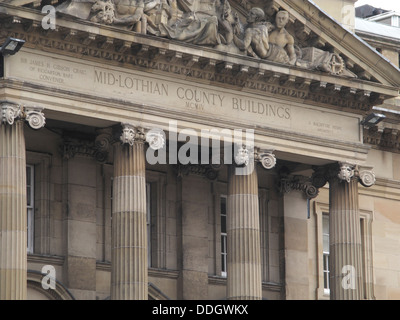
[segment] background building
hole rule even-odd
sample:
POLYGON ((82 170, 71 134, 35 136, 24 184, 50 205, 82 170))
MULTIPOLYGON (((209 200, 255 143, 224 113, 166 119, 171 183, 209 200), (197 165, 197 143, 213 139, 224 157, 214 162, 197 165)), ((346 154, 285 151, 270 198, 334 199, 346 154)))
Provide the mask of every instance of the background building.
MULTIPOLYGON (((307 299, 400 299, 400 202, 399 108, 398 97, 400 81, 396 27, 356 17, 355 1, 302 1, 286 0, 264 1, 144 1, 125 8, 119 1, 57 1, 7 0, 0 3, 0 44, 10 38, 26 40, 20 51, 12 55, 3 52, 0 86, 1 118, 0 139, 0 299, 307 299), (149 153, 162 159, 165 151, 167 162, 150 164, 149 153), (234 148, 234 129, 244 134, 241 142, 234 148), (254 129, 254 149, 244 138, 254 129), (191 159, 188 164, 173 160, 177 156, 191 159), (202 129, 214 133, 200 140, 202 129)), ((383 18, 397 16, 382 11, 383 18)))

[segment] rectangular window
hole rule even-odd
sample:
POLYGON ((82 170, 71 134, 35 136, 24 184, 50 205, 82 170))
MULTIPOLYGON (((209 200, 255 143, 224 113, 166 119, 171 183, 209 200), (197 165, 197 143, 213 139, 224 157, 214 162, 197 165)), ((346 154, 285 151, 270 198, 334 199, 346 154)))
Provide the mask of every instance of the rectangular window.
POLYGON ((324 287, 324 291, 325 295, 330 293, 329 272, 329 215, 327 214, 323 214, 323 220, 322 218, 323 226, 323 267, 324 287))
POLYGON ((27 253, 32 254, 34 245, 34 165, 26 165, 26 177, 27 199, 27 253))
POLYGON ((224 277, 228 276, 227 275, 227 197, 225 196, 221 196, 220 199, 220 203, 221 235, 221 275, 224 277))

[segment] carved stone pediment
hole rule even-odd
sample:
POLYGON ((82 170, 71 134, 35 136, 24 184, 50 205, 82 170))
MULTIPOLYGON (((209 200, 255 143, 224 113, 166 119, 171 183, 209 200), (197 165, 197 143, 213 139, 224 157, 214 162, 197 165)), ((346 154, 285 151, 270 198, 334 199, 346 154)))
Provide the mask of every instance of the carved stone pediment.
POLYGON ((302 24, 294 21, 290 13, 282 8, 277 12, 278 6, 272 1, 261 1, 195 0, 66 0, 57 6, 57 13, 71 16, 98 24, 109 25, 136 32, 202 46, 208 46, 221 51, 233 53, 269 61, 291 65, 310 70, 318 70, 329 74, 355 78, 357 75, 348 69, 344 59, 339 53, 320 39, 302 24))
POLYGON ((392 85, 400 84, 400 78, 385 60, 377 67, 374 53, 369 52, 367 59, 359 56, 362 50, 352 50, 351 45, 371 51, 356 38, 346 41, 342 39, 346 34, 346 39, 351 37, 347 31, 328 19, 306 0, 297 1, 289 0, 262 1, 252 0, 62 0, 57 2, 57 22, 55 30, 42 30, 40 9, 48 2, 38 1, 31 7, 32 0, 18 1, 25 7, 17 9, 11 5, 0 3, 0 16, 3 20, 1 37, 12 36, 28 40, 25 46, 79 56, 129 64, 137 67, 172 73, 202 81, 210 81, 287 97, 324 105, 337 106, 364 112, 387 98, 396 95, 392 85), (285 20, 278 28, 277 19, 281 14, 285 20), (277 35, 278 29, 286 35, 283 40, 277 35), (321 23, 316 21, 317 12, 321 17, 321 23), (258 34, 264 35, 265 39, 260 42, 258 34))

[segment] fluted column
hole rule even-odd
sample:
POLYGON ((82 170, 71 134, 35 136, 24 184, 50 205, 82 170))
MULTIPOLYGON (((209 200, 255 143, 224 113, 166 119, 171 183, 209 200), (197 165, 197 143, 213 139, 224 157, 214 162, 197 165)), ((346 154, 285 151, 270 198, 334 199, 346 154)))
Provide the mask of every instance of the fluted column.
POLYGON ((27 273, 27 222, 26 199, 26 174, 25 141, 23 131, 23 121, 18 120, 12 125, 6 124, 0 125, 0 300, 19 300, 26 299, 27 273))
POLYGON ((362 280, 361 276, 362 272, 362 255, 360 221, 358 191, 359 173, 355 166, 345 163, 341 163, 335 167, 331 171, 329 182, 330 212, 329 211, 330 237, 330 295, 332 300, 357 300, 361 299, 362 289, 362 280))
POLYGON ((122 143, 116 143, 114 149, 114 166, 112 224, 112 261, 111 284, 111 299, 116 300, 147 300, 148 294, 148 260, 146 214, 146 192, 145 169, 144 135, 134 127, 127 125, 123 125, 122 143))
POLYGON ((238 148, 234 158, 235 165, 229 167, 227 226, 227 299, 232 300, 262 300, 262 273, 260 241, 259 203, 258 192, 258 181, 256 163, 259 162, 264 169, 269 170, 274 168, 276 164, 276 159, 271 150, 261 150, 252 146, 244 146, 238 148))
POLYGON ((40 109, 27 109, 23 112, 20 106, 16 104, 4 101, 0 103, 0 300, 24 300, 27 296, 27 223, 26 166, 26 157, 23 119, 25 118, 33 129, 38 129, 44 126, 44 117, 40 109))
POLYGON ((229 171, 228 196, 227 233, 227 298, 230 300, 262 300, 262 294, 261 255, 260 246, 259 202, 258 199, 258 181, 256 169, 253 161, 250 161, 245 168, 241 168, 241 173, 237 174, 236 166, 230 166, 229 171))

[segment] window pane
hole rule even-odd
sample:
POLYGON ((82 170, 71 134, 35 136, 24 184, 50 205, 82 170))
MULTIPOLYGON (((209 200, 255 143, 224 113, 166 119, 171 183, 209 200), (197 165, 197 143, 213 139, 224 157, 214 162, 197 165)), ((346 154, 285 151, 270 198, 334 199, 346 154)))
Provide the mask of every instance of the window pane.
POLYGON ((221 216, 221 233, 226 233, 226 216, 221 216))
POLYGON ((31 187, 27 185, 27 206, 30 207, 31 207, 32 204, 31 201, 32 203, 31 198, 31 187))
POLYGON ((147 231, 148 259, 148 266, 151 267, 152 265, 152 253, 151 246, 152 241, 151 222, 151 185, 148 181, 146 184, 146 208, 147 212, 146 216, 147 224, 147 231))
POLYGON ((221 197, 221 215, 226 215, 226 199, 225 197, 221 197))
POLYGON ((329 216, 326 214, 324 214, 323 217, 323 252, 325 253, 329 253, 329 216))
POLYGON ((33 253, 34 239, 34 167, 31 165, 26 165, 26 175, 27 207, 27 253, 33 253))
POLYGON ((325 214, 323 216, 323 233, 325 234, 329 234, 329 216, 325 214))
POLYGON ((329 235, 323 235, 323 252, 328 253, 329 253, 329 235))
POLYGON ((226 217, 227 211, 227 199, 225 196, 221 196, 220 199, 220 211, 221 233, 221 272, 222 276, 226 276, 226 271, 227 265, 226 267, 227 249, 227 215, 226 217))
POLYGON ((26 178, 27 186, 30 186, 31 184, 31 168, 32 167, 28 166, 26 168, 26 178))

